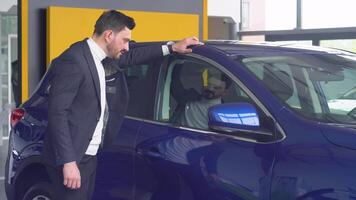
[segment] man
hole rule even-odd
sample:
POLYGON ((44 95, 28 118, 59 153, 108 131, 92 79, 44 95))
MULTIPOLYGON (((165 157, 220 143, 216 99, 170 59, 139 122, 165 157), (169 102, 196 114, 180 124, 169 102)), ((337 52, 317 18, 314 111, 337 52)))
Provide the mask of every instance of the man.
MULTIPOLYGON (((201 44, 195 37, 184 39, 172 45, 141 47, 128 52, 131 38, 131 32, 135 25, 134 19, 114 10, 110 10, 103 13, 96 22, 93 37, 76 43, 51 62, 52 77, 48 103, 48 130, 44 140, 43 158, 47 166, 47 170, 54 185, 56 198, 63 199, 91 199, 94 188, 96 165, 96 154, 101 142, 102 131, 104 124, 104 112, 106 105, 106 97, 105 72, 102 62, 106 56, 115 60, 117 66, 122 65, 135 64, 163 56, 172 52, 185 53, 192 52, 187 46, 201 44)), ((116 123, 121 124, 123 113, 110 113, 109 115, 116 119, 116 123)), ((122 105, 114 105, 121 108, 112 110, 126 111, 122 105)), ((125 98, 125 94, 116 94, 121 98, 125 98)))
POLYGON ((208 111, 211 106, 217 105, 222 103, 222 99, 228 92, 228 88, 231 84, 231 80, 226 76, 220 73, 209 76, 207 86, 203 88, 202 92, 200 93, 191 88, 192 89, 184 89, 183 85, 179 79, 182 65, 177 65, 174 70, 172 80, 173 81, 171 90, 173 96, 178 103, 175 113, 173 116, 173 122, 177 123, 184 126, 206 130, 210 129, 209 128, 208 123, 208 111))

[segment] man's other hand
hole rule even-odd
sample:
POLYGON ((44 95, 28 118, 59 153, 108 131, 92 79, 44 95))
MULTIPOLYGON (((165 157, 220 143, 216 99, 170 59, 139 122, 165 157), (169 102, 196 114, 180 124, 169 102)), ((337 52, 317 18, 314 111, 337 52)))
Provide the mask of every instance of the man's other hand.
POLYGON ((198 38, 194 37, 187 37, 189 38, 185 38, 177 42, 172 45, 172 49, 174 52, 181 53, 188 53, 192 52, 192 49, 188 48, 188 46, 195 45, 202 45, 205 43, 200 42, 198 38))
POLYGON ((67 188, 72 189, 79 189, 81 186, 81 179, 80 172, 77 165, 75 161, 67 163, 66 162, 63 166, 63 175, 64 179, 63 183, 67 188))

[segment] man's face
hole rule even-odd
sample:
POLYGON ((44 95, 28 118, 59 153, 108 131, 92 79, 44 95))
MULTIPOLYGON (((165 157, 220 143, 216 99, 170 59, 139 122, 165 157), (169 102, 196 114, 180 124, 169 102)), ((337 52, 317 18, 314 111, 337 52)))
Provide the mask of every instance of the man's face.
POLYGON ((107 37, 109 37, 107 45, 108 57, 115 58, 113 59, 118 59, 123 53, 129 50, 129 42, 131 39, 131 30, 126 27, 124 29, 119 32, 115 33, 115 32, 110 33, 113 35, 109 36, 107 37))
POLYGON ((226 84, 225 82, 218 79, 214 77, 212 77, 208 79, 208 85, 206 89, 205 87, 205 93, 204 97, 207 99, 214 99, 223 97, 226 93, 226 84))

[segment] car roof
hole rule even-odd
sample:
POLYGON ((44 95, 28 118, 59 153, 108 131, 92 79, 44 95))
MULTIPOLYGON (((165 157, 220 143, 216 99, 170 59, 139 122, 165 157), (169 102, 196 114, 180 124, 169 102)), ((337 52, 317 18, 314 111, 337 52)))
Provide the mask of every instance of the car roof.
POLYGON ((330 48, 315 46, 301 45, 289 42, 258 42, 260 43, 252 42, 235 41, 231 40, 227 41, 223 40, 216 40, 214 41, 206 41, 205 44, 213 47, 218 49, 228 55, 248 54, 250 53, 254 54, 261 53, 299 53, 322 54, 340 54, 355 55, 354 53, 342 50, 330 48))
MULTIPOLYGON (((209 41, 204 41, 204 45, 200 47, 199 46, 193 47, 193 50, 207 47, 213 48, 229 56, 240 55, 246 55, 250 54, 254 55, 262 53, 263 54, 281 54, 296 53, 319 54, 333 54, 344 55, 355 56, 355 53, 343 50, 331 48, 327 48, 318 46, 304 45, 297 44, 294 42, 247 42, 235 40, 207 40, 209 41)), ((130 43, 130 48, 133 48, 155 44, 159 44, 162 45, 168 43, 163 41, 158 42, 134 42, 130 43)))

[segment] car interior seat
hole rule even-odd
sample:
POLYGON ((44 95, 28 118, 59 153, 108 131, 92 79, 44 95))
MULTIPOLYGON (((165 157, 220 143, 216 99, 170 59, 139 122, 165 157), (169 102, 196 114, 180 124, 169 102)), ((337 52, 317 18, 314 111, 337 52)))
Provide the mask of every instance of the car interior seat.
POLYGON ((186 62, 182 63, 178 63, 173 66, 171 87, 170 102, 170 122, 175 124, 179 124, 179 120, 185 109, 185 105, 188 101, 195 100, 200 100, 201 93, 203 86, 203 77, 201 76, 201 72, 204 68, 196 63, 194 62, 186 62))
POLYGON ((286 71, 275 68, 269 65, 264 65, 263 74, 263 79, 262 81, 266 84, 270 91, 282 101, 285 102, 293 95, 293 81, 291 77, 286 71))

